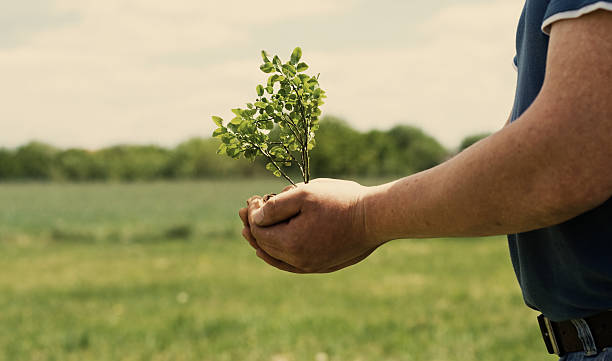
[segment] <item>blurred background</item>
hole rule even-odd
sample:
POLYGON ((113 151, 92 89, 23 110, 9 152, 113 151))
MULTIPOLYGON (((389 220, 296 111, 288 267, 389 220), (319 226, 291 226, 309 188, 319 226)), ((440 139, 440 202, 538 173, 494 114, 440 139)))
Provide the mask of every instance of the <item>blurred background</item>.
POLYGON ((362 360, 501 360, 546 359, 532 312, 524 306, 511 266, 503 237, 475 239, 405 240, 391 242, 354 267, 330 275, 298 276, 275 270, 261 262, 240 235, 241 225, 236 213, 250 195, 277 191, 285 185, 266 171, 262 162, 235 161, 215 154, 218 143, 209 137, 214 127, 210 115, 230 116, 230 110, 255 99, 255 85, 267 79, 259 70, 261 49, 287 60, 293 48, 301 45, 310 73, 322 73, 319 80, 328 97, 312 160, 313 176, 352 179, 371 186, 435 166, 504 125, 512 104, 516 74, 512 68, 515 29, 522 6, 521 1, 437 0, 418 2, 342 0, 289 3, 282 1, 161 1, 26 0, 0 2, 0 320, 0 360, 362 360))

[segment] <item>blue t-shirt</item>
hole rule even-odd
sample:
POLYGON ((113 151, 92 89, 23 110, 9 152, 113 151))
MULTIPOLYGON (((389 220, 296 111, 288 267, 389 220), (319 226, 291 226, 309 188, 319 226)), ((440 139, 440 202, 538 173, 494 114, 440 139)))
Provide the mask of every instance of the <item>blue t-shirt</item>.
MULTIPOLYGON (((612 308, 612 198, 602 205, 562 224, 528 232, 508 236, 512 262, 527 305, 540 311, 553 320, 558 321, 584 317, 612 308)), ((541 89, 544 79, 549 37, 550 24, 562 19, 574 18, 599 9, 612 10, 612 0, 603 1, 585 0, 527 0, 518 26, 516 43, 517 55, 514 60, 518 73, 517 90, 511 120, 517 119, 532 103, 541 89)))

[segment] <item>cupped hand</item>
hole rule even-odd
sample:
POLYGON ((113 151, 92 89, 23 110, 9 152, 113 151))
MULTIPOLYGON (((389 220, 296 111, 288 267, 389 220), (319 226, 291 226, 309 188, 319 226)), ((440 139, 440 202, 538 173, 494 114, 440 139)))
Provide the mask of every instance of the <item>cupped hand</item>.
POLYGON ((288 187, 281 193, 264 202, 261 197, 255 196, 248 200, 248 207, 239 211, 244 224, 243 235, 256 250, 259 257, 273 266, 286 271, 298 273, 322 273, 335 271, 361 261, 374 251, 380 244, 368 229, 363 199, 369 189, 355 182, 329 179, 316 179, 307 184, 300 184, 296 187, 288 187))

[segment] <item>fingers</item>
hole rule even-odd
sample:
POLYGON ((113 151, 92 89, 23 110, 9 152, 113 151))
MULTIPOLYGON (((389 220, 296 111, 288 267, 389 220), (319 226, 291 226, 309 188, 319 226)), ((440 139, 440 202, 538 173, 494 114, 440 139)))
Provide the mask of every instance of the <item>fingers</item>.
POLYGON ((261 250, 257 250, 256 255, 268 264, 274 267, 288 272, 297 273, 306 273, 299 269, 286 263, 276 259, 267 254, 262 250, 260 249, 261 250))
POLYGON ((374 248, 355 258, 332 267, 318 273, 329 273, 337 271, 344 268, 348 267, 357 263, 368 257, 371 253, 373 253, 376 248, 374 248))
POLYGON ((274 258, 286 261, 291 261, 292 255, 287 246, 288 243, 286 238, 288 233, 286 222, 270 227, 260 227, 250 223, 250 233, 257 243, 258 247, 274 258))
POLYGON ((303 203, 304 193, 299 191, 296 187, 295 189, 288 190, 273 197, 264 204, 261 200, 255 200, 249 204, 249 219, 250 223, 262 226, 269 226, 286 220, 294 216, 300 212, 303 203))
POLYGON ((239 211, 239 217, 240 217, 242 221, 244 226, 247 227, 249 226, 248 217, 248 209, 246 208, 241 208, 239 211))
POLYGON ((248 203, 248 223, 252 225, 252 224, 256 224, 254 217, 255 213, 256 210, 261 208, 264 204, 263 199, 255 198, 257 199, 250 199, 248 203))
POLYGON ((258 199, 262 199, 262 197, 257 195, 255 195, 251 197, 247 200, 246 204, 247 202, 247 208, 251 202, 258 199))
POLYGON ((286 187, 280 192, 282 193, 288 191, 297 187, 296 185, 290 185, 286 187))
POLYGON ((255 250, 259 249, 259 246, 257 244, 255 239, 251 233, 248 220, 248 212, 247 208, 243 208, 239 210, 239 215, 243 223, 244 227, 242 231, 242 235, 249 243, 255 250))
POLYGON ((256 221, 260 219, 254 217, 257 213, 261 211, 261 216, 256 216, 264 218, 267 211, 268 216, 262 220, 270 222, 268 225, 274 224, 290 218, 299 212, 301 204, 301 197, 292 196, 287 198, 286 195, 297 187, 292 185, 285 188, 282 193, 273 197, 266 202, 259 196, 253 196, 247 200, 247 208, 241 208, 238 212, 244 226, 242 231, 242 235, 256 251, 257 256, 270 265, 281 270, 293 273, 305 273, 304 271, 297 268, 276 258, 285 255, 285 250, 281 249, 283 242, 279 237, 284 233, 285 224, 280 224, 274 227, 267 228, 258 226, 256 221), (255 240, 261 237, 261 245, 255 240), (276 202, 280 199, 279 203, 276 202))

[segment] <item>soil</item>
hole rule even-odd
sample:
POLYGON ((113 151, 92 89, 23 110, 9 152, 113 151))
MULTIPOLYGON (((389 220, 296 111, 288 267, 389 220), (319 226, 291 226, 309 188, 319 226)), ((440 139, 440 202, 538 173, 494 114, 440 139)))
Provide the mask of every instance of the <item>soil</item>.
POLYGON ((265 195, 263 198, 264 203, 266 202, 277 194, 273 193, 270 193, 270 194, 265 195))

